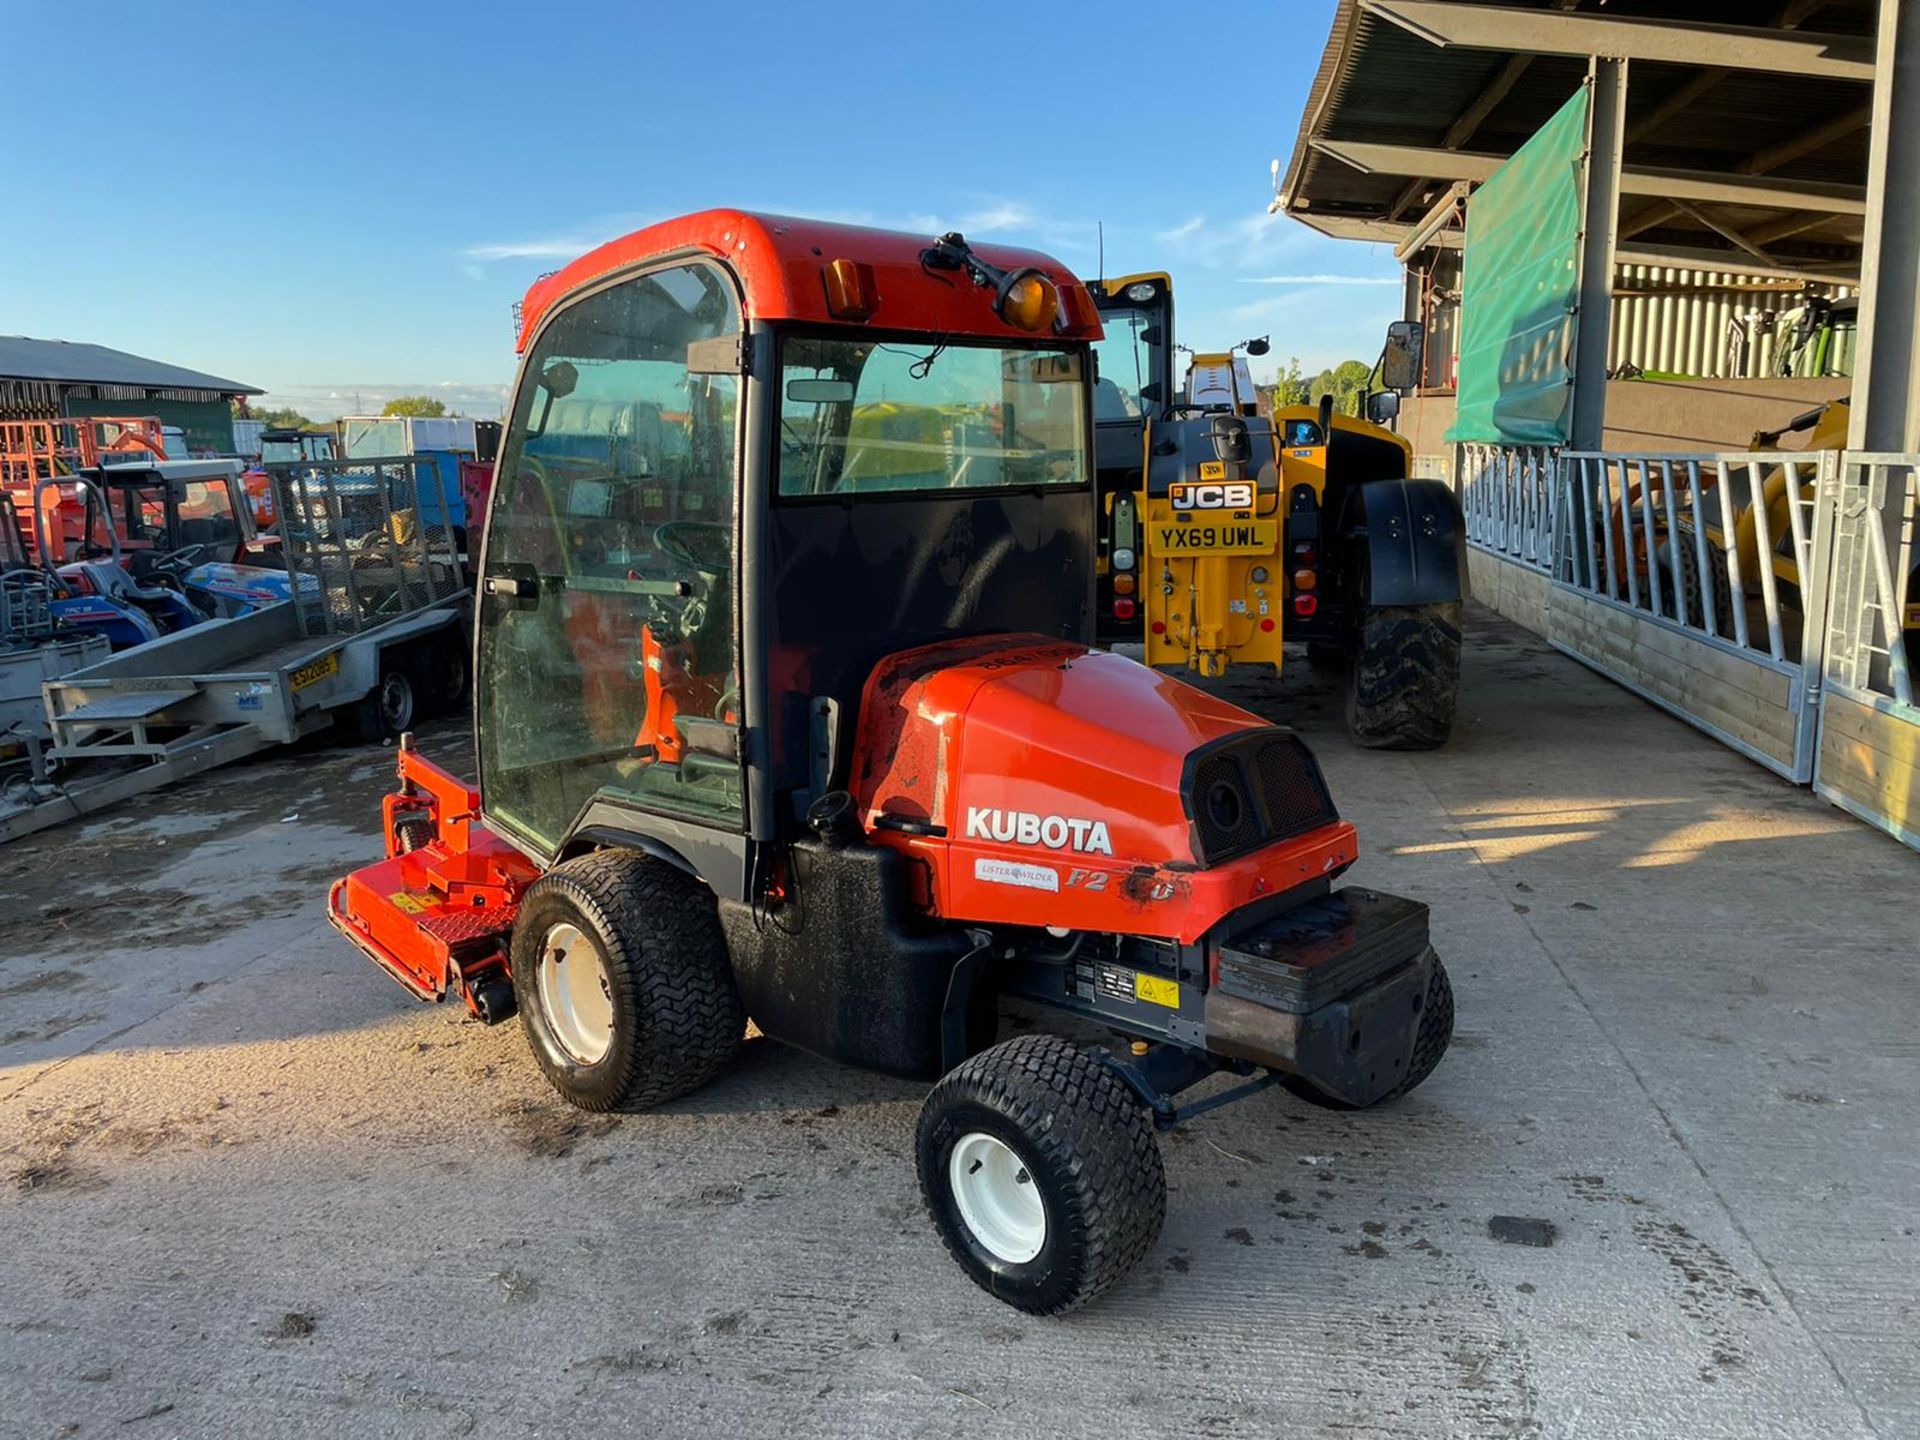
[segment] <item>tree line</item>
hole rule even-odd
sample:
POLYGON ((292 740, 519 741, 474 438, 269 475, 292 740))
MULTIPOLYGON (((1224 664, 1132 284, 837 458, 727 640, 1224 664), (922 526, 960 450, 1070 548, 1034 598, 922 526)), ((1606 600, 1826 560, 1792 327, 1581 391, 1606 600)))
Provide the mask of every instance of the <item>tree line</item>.
POLYGON ((1324 394, 1332 393, 1335 409, 1338 413, 1358 414, 1363 402, 1372 368, 1362 360, 1348 360, 1309 376, 1303 376, 1298 357, 1293 357, 1272 386, 1267 387, 1268 396, 1274 407, 1294 405, 1317 405, 1324 394))
MULTIPOLYGON (((233 408, 235 417, 262 421, 270 428, 312 430, 328 428, 328 422, 315 421, 292 407, 268 408, 250 407, 243 401, 235 401, 233 408)), ((397 397, 387 402, 380 413, 384 416, 437 418, 449 415, 446 405, 437 398, 425 395, 397 397)))

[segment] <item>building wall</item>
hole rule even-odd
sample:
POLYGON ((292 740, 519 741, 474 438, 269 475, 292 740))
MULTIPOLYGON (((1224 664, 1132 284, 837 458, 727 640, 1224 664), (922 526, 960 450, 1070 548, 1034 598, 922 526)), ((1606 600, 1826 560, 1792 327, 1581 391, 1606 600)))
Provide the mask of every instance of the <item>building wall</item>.
MULTIPOLYGON (((1778 340, 1808 290, 1837 300, 1856 293, 1847 287, 1802 284, 1746 274, 1624 264, 1616 267, 1609 337, 1609 373, 1631 366, 1649 372, 1713 378, 1768 377, 1778 373, 1778 340)), ((1431 249, 1409 266, 1405 318, 1422 320, 1427 328, 1426 386, 1452 389, 1459 359, 1462 254, 1459 250, 1431 249)), ((1851 370, 1851 338, 1841 338, 1835 369, 1851 370)))
MULTIPOLYGON (((1803 411, 1848 394, 1852 381, 1842 378, 1814 380, 1774 379, 1703 379, 1610 381, 1607 387, 1607 449, 1644 452, 1707 452, 1747 450, 1756 430, 1778 428, 1803 411)), ((1438 454, 1446 450, 1445 433, 1455 418, 1455 403, 1452 395, 1427 395, 1406 398, 1397 428, 1418 454, 1438 454)))
POLYGON ((128 400, 105 400, 83 399, 67 396, 63 412, 70 417, 103 416, 156 416, 165 426, 177 426, 184 432, 189 449, 194 453, 230 454, 235 448, 230 405, 223 399, 204 402, 160 399, 128 400))

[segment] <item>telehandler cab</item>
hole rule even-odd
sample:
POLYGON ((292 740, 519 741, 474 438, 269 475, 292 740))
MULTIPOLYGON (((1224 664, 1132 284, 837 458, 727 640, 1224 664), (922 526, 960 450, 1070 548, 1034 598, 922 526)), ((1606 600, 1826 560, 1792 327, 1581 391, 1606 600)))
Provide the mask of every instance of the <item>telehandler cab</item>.
POLYGON ((1368 397, 1368 418, 1335 414, 1330 397, 1261 414, 1240 352, 1265 354, 1264 337, 1222 354, 1194 355, 1184 390, 1175 391, 1172 288, 1165 273, 1129 276, 1090 287, 1106 333, 1100 346, 1096 417, 1101 537, 1098 633, 1103 643, 1142 642, 1148 665, 1220 675, 1238 663, 1283 668, 1285 642, 1304 642, 1316 668, 1348 668, 1347 726, 1357 744, 1385 748, 1432 748, 1448 739, 1454 718, 1460 650, 1460 611, 1466 593, 1465 530, 1456 499, 1442 482, 1409 478, 1411 447, 1385 426, 1418 373, 1424 337, 1420 325, 1395 323, 1376 369, 1386 388, 1368 397))
POLYGON ((1054 259, 1012 250, 724 210, 669 221, 608 244, 532 287, 523 306, 520 369, 485 534, 474 670, 479 785, 471 789, 401 744, 398 790, 384 801, 387 858, 335 883, 332 923, 418 998, 457 997, 489 1024, 518 1011, 537 1062, 562 1096, 588 1110, 648 1108, 686 1094, 726 1069, 750 1017, 766 1036, 858 1066, 937 1081, 920 1114, 915 1162, 932 1221, 963 1270, 997 1297, 1036 1314, 1063 1311, 1107 1289, 1154 1246, 1167 1201, 1155 1131, 1277 1081, 1326 1106, 1362 1108, 1405 1094, 1429 1075, 1450 1040, 1454 1001, 1421 904, 1337 882, 1359 853, 1307 748, 1293 733, 1091 643, 1096 542, 1090 349, 1100 322, 1084 287, 1054 259), (1019 997, 1111 1031, 1118 1043, 1087 1049, 1048 1033, 994 1042, 1001 998, 1019 997), (1181 1092, 1223 1071, 1240 1082, 1189 1101, 1181 1092))

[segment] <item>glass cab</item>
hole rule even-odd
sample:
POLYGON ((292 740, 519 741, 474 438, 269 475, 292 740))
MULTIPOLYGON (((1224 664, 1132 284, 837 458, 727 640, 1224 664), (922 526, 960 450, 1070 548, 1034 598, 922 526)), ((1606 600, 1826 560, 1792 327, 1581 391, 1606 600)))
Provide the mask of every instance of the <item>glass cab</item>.
POLYGON ((584 804, 598 796, 737 828, 745 812, 738 738, 740 701, 733 617, 733 563, 739 378, 689 371, 689 345, 740 332, 740 307, 730 279, 716 266, 701 262, 672 266, 621 281, 571 302, 542 328, 527 356, 499 466, 483 565, 477 680, 480 758, 488 812, 537 853, 552 854, 584 804))

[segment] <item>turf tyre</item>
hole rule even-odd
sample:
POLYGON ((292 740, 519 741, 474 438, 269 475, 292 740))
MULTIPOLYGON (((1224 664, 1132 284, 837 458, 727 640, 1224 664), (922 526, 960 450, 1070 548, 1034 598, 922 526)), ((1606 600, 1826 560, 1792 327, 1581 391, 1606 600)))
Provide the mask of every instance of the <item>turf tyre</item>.
POLYGON ((1005 1041, 963 1062, 938 1083, 923 1105, 916 1132, 916 1164, 927 1210, 949 1251, 967 1275, 996 1298, 1029 1314, 1054 1315, 1081 1306, 1115 1285, 1148 1255, 1161 1233, 1166 1211, 1166 1180, 1157 1141, 1144 1107, 1108 1066, 1056 1035, 1032 1034, 1005 1041), (962 1215, 949 1165, 958 1144, 982 1131, 1013 1149, 1030 1174, 1045 1210, 1045 1240, 1032 1260, 1016 1263, 1000 1258, 985 1245, 962 1215))
POLYGON ((711 892, 696 879, 665 861, 628 851, 604 850, 562 863, 527 889, 512 937, 511 963, 515 998, 533 1054, 549 1082, 569 1102, 588 1111, 643 1110, 679 1098, 716 1078, 732 1061, 744 1033, 745 1018, 711 892), (611 1043, 597 1062, 581 1065, 567 1054, 543 1008, 536 979, 540 945, 556 925, 572 925, 592 942, 605 973, 612 1013, 611 1043))

